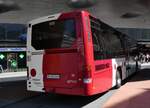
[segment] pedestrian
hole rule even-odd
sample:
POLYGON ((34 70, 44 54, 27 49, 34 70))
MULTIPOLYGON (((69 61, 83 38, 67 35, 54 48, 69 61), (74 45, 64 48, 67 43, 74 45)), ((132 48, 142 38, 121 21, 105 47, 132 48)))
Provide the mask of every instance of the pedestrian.
POLYGON ((148 64, 150 56, 147 52, 146 57, 146 61, 148 64))

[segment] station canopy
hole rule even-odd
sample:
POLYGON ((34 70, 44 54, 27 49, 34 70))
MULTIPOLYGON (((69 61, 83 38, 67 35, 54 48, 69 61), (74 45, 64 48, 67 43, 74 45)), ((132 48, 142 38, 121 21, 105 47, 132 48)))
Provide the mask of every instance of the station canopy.
POLYGON ((78 9, 83 10, 87 10, 95 16, 99 18, 103 21, 114 27, 136 28, 150 28, 150 5, 149 0, 143 0, 146 1, 146 6, 145 3, 136 2, 139 0, 94 0, 94 2, 89 2, 93 0, 79 0, 83 2, 80 3, 85 3, 85 5, 84 4, 79 7, 75 7, 69 2, 74 1, 78 1, 76 0, 0 0, 0 23, 12 23, 27 24, 30 20, 43 16, 45 16, 56 13, 65 12, 78 9), (92 5, 89 5, 85 6, 87 2, 92 3, 92 5))
POLYGON ((150 52, 150 40, 142 40, 138 41, 138 45, 137 43, 138 47, 138 50, 141 52, 150 52))

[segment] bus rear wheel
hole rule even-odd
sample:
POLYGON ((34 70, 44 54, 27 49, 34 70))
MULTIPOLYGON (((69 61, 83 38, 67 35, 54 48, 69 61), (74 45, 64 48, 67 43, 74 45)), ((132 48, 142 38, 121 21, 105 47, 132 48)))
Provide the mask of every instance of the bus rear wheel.
POLYGON ((122 82, 121 75, 119 71, 117 71, 116 74, 116 87, 114 88, 120 88, 122 84, 122 82))

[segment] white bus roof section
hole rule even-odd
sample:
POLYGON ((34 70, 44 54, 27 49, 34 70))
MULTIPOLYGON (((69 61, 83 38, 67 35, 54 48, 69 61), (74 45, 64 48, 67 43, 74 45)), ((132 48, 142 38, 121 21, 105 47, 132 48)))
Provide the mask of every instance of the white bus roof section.
MULTIPOLYGON (((97 4, 93 5, 90 7, 85 8, 85 10, 87 10, 95 16, 99 18, 103 21, 114 27, 136 28, 150 28, 150 6, 145 7, 141 2, 141 4, 135 0, 97 0, 97 4), (135 17, 129 18, 123 18, 120 16, 126 15, 130 15, 130 13, 135 13, 140 14, 135 17)), ((11 10, 6 12, 0 13, 0 23, 11 23, 26 24, 33 19, 35 19, 44 16, 51 15, 57 13, 62 13, 70 11, 77 9, 78 8, 74 8, 69 5, 69 0, 10 0, 13 1, 18 5, 19 9, 15 10, 11 10)), ((3 8, 1 5, 0 6, 0 8, 3 8)), ((6 1, 4 0, 0 0, 1 1, 6 1)), ((82 10, 84 9, 83 7, 82 10)))
POLYGON ((42 23, 42 22, 54 20, 58 19, 61 14, 62 13, 57 13, 59 14, 55 14, 51 15, 38 18, 31 21, 29 23, 33 25, 38 23, 42 23))

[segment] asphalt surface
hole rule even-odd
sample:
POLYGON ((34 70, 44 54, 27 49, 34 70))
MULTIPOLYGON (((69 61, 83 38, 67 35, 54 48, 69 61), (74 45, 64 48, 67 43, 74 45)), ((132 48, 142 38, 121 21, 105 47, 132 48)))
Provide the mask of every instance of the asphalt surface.
POLYGON ((46 95, 47 94, 42 94, 39 96, 33 97, 29 99, 24 99, 11 104, 6 105, 1 108, 18 108, 16 107, 21 108, 82 108, 80 107, 87 108, 100 108, 102 106, 103 102, 100 102, 103 100, 102 97, 104 98, 108 98, 108 94, 110 97, 110 93, 108 93, 106 97, 106 94, 102 96, 103 95, 99 95, 90 97, 71 96, 57 95, 52 94, 46 95))
POLYGON ((8 105, 16 102, 19 101, 33 97, 38 95, 37 93, 29 92, 26 91, 26 82, 24 81, 18 81, 14 82, 8 82, 2 83, 1 81, 0 86, 0 108, 4 106, 7 106, 8 105))
MULTIPOLYGON (((70 96, 54 94, 48 94, 31 92, 27 92, 26 89, 26 82, 15 82, 11 83, 6 83, 0 84, 0 108, 40 108, 82 108, 102 108, 102 107, 104 104, 109 102, 112 97, 114 97, 114 93, 115 94, 121 89, 113 89, 105 93, 89 97, 77 96, 70 96)), ((136 82, 141 81, 150 80, 149 74, 150 75, 149 69, 144 69, 140 71, 140 72, 128 79, 128 82, 136 82)), ((128 83, 125 83, 121 88, 125 87, 128 83)), ((121 98, 117 99, 120 100, 121 98)), ((124 94, 123 92, 122 94, 124 94)))
POLYGON ((54 94, 48 94, 31 92, 27 92, 26 89, 26 83, 22 81, 20 82, 4 83, 0 83, 0 108, 81 108, 79 107, 88 108, 100 108, 106 100, 107 101, 116 90, 111 90, 108 92, 89 97, 77 96, 70 96, 54 94))

